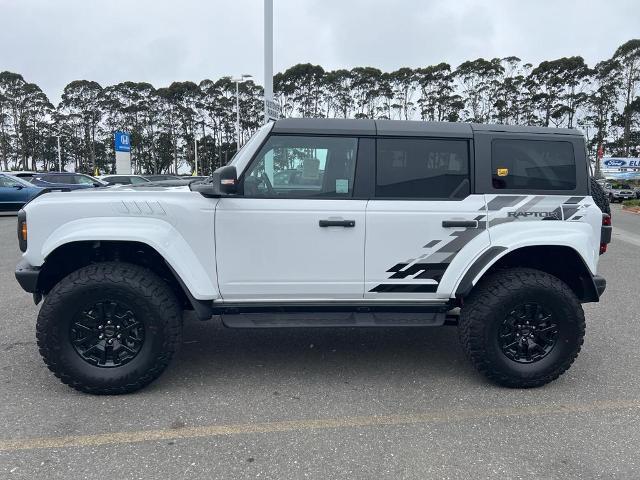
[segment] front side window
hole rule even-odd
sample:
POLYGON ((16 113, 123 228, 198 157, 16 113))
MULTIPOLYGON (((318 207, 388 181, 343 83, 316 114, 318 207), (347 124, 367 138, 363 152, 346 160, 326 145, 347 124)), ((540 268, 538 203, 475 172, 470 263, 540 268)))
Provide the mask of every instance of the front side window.
POLYGON ((460 199, 470 194, 468 144, 466 140, 407 138, 377 140, 376 183, 376 198, 409 198, 460 199))
POLYGON ((535 190, 574 190, 576 186, 576 167, 573 146, 570 142, 560 141, 504 139, 497 139, 492 142, 492 183, 494 189, 535 190))
POLYGON ((21 183, 7 176, 0 176, 0 187, 12 187, 21 186, 21 183))
POLYGON ((357 149, 357 139, 344 137, 278 136, 269 137, 244 177, 244 195, 250 197, 267 197, 300 198, 308 197, 347 198, 352 196, 353 182, 357 149))

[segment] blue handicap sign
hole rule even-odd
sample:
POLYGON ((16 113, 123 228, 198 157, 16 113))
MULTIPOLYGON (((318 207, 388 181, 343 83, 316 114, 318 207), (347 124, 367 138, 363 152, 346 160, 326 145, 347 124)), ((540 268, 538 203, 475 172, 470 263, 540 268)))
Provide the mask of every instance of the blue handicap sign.
POLYGON ((125 132, 116 131, 114 134, 115 144, 115 151, 126 152, 130 152, 131 148, 130 143, 130 135, 125 132))

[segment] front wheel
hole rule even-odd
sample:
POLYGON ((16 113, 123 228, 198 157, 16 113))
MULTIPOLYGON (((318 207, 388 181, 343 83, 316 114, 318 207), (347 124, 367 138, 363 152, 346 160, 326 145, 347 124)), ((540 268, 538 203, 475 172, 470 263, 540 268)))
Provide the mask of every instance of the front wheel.
POLYGON ((581 304, 571 289, 559 279, 542 271, 522 268, 515 268, 496 272, 484 280, 474 289, 462 308, 459 323, 459 334, 462 346, 475 367, 492 381, 504 386, 516 388, 538 387, 555 380, 569 368, 576 358, 583 343, 585 331, 585 320, 581 304))
POLYGON ((175 295, 165 282, 149 270, 136 265, 117 262, 105 262, 81 268, 60 281, 47 295, 37 319, 37 335, 38 347, 46 365, 62 382, 80 391, 97 394, 119 394, 135 391, 149 384, 164 371, 181 342, 181 311, 175 295))

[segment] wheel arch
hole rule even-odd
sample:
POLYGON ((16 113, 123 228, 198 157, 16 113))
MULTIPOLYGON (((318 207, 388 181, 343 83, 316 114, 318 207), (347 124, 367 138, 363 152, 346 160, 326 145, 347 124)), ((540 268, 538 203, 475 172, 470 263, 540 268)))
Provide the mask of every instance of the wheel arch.
POLYGON ((565 282, 583 303, 599 301, 599 295, 590 270, 585 261, 578 251, 570 246, 564 245, 531 245, 520 247, 510 250, 502 246, 493 246, 486 250, 474 260, 461 278, 455 290, 455 297, 461 300, 468 296, 476 285, 485 277, 501 269, 520 267, 530 268, 546 272, 565 282))
POLYGON ((39 294, 46 294, 62 279, 74 271, 91 264, 109 261, 120 261, 145 267, 152 271, 165 281, 176 294, 182 306, 187 309, 194 309, 200 318, 210 318, 212 301, 196 299, 186 283, 168 260, 157 249, 145 242, 134 240, 76 240, 59 245, 47 255, 40 269, 36 288, 39 294))

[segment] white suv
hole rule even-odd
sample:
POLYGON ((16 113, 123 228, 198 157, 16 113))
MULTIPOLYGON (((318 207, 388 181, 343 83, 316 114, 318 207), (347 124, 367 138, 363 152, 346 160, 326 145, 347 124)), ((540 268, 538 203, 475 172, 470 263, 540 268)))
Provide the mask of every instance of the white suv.
POLYGON ((45 298, 37 320, 38 346, 47 366, 64 382, 83 392, 122 393, 139 389, 160 375, 180 343, 183 309, 192 309, 201 320, 218 314, 227 327, 422 327, 458 323, 462 345, 475 366, 493 381, 511 387, 535 387, 553 380, 570 367, 583 343, 585 321, 581 303, 598 301, 606 281, 596 274, 599 255, 604 252, 612 234, 601 191, 589 178, 583 137, 576 131, 526 127, 374 120, 286 119, 263 126, 234 158, 205 181, 171 188, 136 186, 88 191, 47 193, 28 203, 18 216, 18 235, 23 257, 15 272, 19 283, 39 301, 45 298))

